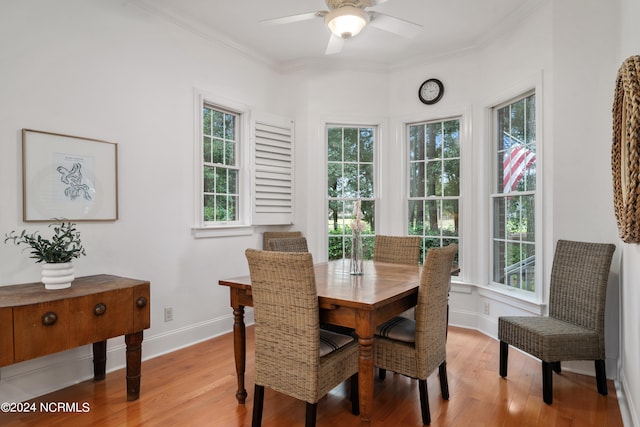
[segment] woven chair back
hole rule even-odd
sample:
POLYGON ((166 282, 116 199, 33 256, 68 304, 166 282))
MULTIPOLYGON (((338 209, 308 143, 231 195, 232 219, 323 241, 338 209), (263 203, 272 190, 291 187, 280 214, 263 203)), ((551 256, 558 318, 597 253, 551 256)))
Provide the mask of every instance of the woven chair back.
POLYGON ((421 237, 417 236, 398 236, 376 235, 374 242, 374 251, 373 260, 375 261, 399 264, 415 265, 419 263, 421 237))
POLYGON ((279 231, 275 232, 263 232, 263 250, 270 250, 269 242, 271 239, 284 238, 293 238, 302 236, 302 231, 279 231))
POLYGON ((428 375, 446 359, 447 302, 453 262, 458 246, 453 244, 445 247, 429 249, 422 270, 418 295, 418 302, 416 308, 416 356, 418 375, 428 375))
POLYGON ((308 248, 307 241, 305 237, 295 237, 291 238, 274 238, 269 240, 269 250, 273 251, 286 252, 308 252, 308 248))
POLYGON ((255 383, 306 401, 312 401, 316 398, 318 386, 317 376, 319 361, 319 309, 312 255, 308 253, 262 251, 247 249, 245 253, 248 261, 251 279, 255 321, 255 383))
POLYGON ((557 244, 551 273, 550 290, 549 316, 597 331, 602 337, 604 333, 604 319, 607 287, 611 261, 616 246, 612 244, 582 242, 559 240, 557 244))

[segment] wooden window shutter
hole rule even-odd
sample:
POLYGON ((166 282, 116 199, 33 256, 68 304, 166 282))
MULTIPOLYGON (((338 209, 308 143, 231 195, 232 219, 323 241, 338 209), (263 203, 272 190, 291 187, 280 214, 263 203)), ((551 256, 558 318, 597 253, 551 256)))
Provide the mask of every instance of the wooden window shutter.
POLYGON ((293 149, 293 139, 294 129, 292 120, 276 116, 264 114, 256 114, 253 127, 254 135, 253 168, 252 223, 258 225, 292 224, 294 219, 293 186, 294 156, 293 149))

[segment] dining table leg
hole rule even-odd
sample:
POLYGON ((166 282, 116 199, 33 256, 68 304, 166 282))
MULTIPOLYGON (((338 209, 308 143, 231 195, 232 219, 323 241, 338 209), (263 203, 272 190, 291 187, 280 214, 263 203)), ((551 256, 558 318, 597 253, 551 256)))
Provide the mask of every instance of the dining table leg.
POLYGON ((358 376, 359 398, 361 425, 366 426, 371 425, 371 415, 373 404, 374 374, 373 353, 373 339, 374 331, 372 311, 363 311, 357 315, 356 332, 358 336, 359 350, 359 365, 358 376))
POLYGON ((239 404, 244 404, 247 396, 244 380, 245 378, 246 354, 246 335, 244 319, 244 306, 240 305, 234 305, 233 309, 234 321, 233 329, 234 351, 237 379, 237 388, 236 397, 239 404))

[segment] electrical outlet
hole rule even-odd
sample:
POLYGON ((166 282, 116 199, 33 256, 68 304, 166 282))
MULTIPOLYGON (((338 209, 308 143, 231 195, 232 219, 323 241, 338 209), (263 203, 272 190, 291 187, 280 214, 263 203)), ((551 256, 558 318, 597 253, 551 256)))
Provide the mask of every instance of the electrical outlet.
POLYGON ((165 307, 164 310, 164 321, 166 322, 173 321, 173 307, 165 307))
POLYGON ((485 302, 484 305, 484 314, 486 315, 490 315, 490 304, 487 302, 485 302))

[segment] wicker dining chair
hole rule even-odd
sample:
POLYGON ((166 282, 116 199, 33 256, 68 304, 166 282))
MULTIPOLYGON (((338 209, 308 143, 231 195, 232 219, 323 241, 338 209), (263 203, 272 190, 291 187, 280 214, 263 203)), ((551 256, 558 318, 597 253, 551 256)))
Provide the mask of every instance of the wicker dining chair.
POLYGON ((270 250, 269 242, 271 239, 286 238, 291 238, 302 237, 302 231, 276 231, 272 232, 263 232, 263 250, 270 250))
POLYGON ((359 414, 358 392, 358 343, 350 336, 319 330, 319 307, 312 256, 308 253, 262 251, 247 249, 245 253, 248 261, 251 279, 255 321, 255 391, 252 427, 261 426, 265 387, 306 402, 306 427, 315 426, 317 402, 331 390, 347 379, 351 378, 352 413, 359 414))
POLYGON ((552 372, 561 373, 561 361, 580 360, 594 360, 598 393, 607 396, 604 332, 604 319, 607 287, 611 261, 615 248, 613 244, 581 242, 558 240, 552 266, 550 286, 549 316, 541 316, 499 317, 498 336, 500 343, 500 374, 503 378, 507 376, 508 350, 509 344, 542 360, 542 377, 543 397, 544 403, 551 404, 553 399, 552 380, 552 372))
MULTIPOLYGON (((419 264, 421 236, 402 236, 376 235, 374 242, 374 250, 373 259, 374 261, 398 264, 413 265, 419 264)), ((412 308, 403 313, 402 316, 413 319, 415 316, 415 310, 412 308)), ((384 373, 381 373, 381 377, 384 377, 384 373)))
POLYGON ((415 265, 419 263, 421 236, 399 236, 375 235, 373 260, 375 261, 399 264, 415 265))
POLYGON ((273 238, 269 239, 269 251, 290 252, 308 252, 308 248, 307 241, 305 237, 293 237, 289 238, 273 238))
POLYGON ((374 365, 380 368, 418 379, 422 418, 423 424, 430 424, 431 419, 427 391, 427 378, 437 368, 439 369, 440 385, 442 398, 448 401, 449 397, 446 363, 447 301, 452 266, 458 245, 450 245, 442 248, 433 248, 428 251, 421 274, 415 320, 399 316, 391 319, 377 327, 374 339, 374 365))

